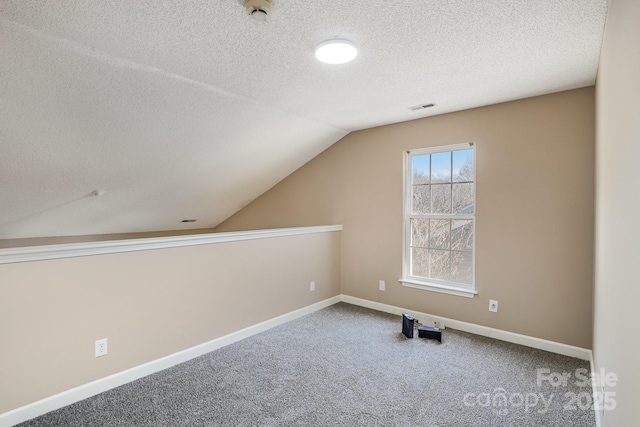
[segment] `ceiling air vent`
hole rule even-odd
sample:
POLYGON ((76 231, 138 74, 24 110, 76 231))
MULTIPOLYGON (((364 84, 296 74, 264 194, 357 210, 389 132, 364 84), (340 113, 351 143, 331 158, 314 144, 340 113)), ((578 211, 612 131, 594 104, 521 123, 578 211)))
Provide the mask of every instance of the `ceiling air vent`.
POLYGON ((184 219, 180 222, 185 223, 192 223, 197 221, 197 219, 184 219))
POLYGON ((410 110, 415 111, 424 109, 428 108, 433 107, 436 105, 432 103, 428 104, 422 104, 410 107, 409 108, 410 110))

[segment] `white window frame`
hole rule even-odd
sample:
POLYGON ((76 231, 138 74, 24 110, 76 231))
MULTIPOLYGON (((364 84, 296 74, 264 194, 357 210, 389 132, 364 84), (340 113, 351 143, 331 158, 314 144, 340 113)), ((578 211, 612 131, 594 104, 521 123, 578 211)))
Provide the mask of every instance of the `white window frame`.
POLYGON ((419 149, 411 150, 404 153, 403 222, 403 277, 400 281, 404 286, 471 298, 478 293, 475 288, 475 266, 476 212, 477 208, 476 201, 477 184, 476 179, 476 145, 472 142, 467 143, 419 149), (474 148, 473 158, 474 174, 474 213, 470 215, 430 215, 412 214, 412 157, 416 155, 430 154, 460 150, 474 148), (411 218, 442 218, 471 219, 473 224, 472 265, 472 281, 471 285, 455 282, 438 280, 411 275, 411 218))

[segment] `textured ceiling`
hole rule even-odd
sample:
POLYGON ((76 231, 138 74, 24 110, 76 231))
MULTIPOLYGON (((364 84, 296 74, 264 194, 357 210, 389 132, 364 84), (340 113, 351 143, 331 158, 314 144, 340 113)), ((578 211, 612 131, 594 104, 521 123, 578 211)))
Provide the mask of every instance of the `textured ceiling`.
POLYGON ((79 0, 0 0, 0 239, 91 234, 102 234, 214 227, 350 131, 595 84, 607 5, 607 0, 424 1, 275 0, 270 22, 262 26, 247 17, 241 0, 109 1, 79 0), (353 40, 360 50, 355 62, 328 66, 315 61, 313 49, 320 41, 338 36, 353 40), (436 103, 432 109, 411 112, 408 107, 425 103, 436 103), (93 190, 105 190, 102 196, 91 196, 93 190), (195 223, 181 224, 182 219, 197 219, 195 223))

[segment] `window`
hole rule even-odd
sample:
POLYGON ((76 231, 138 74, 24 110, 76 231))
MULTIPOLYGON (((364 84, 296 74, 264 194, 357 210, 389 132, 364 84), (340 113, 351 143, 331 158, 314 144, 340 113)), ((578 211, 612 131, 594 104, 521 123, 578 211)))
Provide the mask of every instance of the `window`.
POLYGON ((403 285, 471 297, 475 294, 474 273, 475 203, 475 150, 472 143, 451 146, 408 151, 405 158, 404 244, 403 285))

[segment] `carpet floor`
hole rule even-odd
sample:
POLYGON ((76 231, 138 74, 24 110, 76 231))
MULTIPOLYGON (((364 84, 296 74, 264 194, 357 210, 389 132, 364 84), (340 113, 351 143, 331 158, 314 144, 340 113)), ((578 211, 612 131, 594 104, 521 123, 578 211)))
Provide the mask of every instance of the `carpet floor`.
POLYGON ((21 427, 44 426, 432 426, 595 426, 595 419, 591 404, 591 386, 585 379, 590 364, 580 360, 449 329, 443 331, 443 343, 419 338, 409 339, 401 335, 401 317, 340 303, 184 363, 23 423, 21 427))

